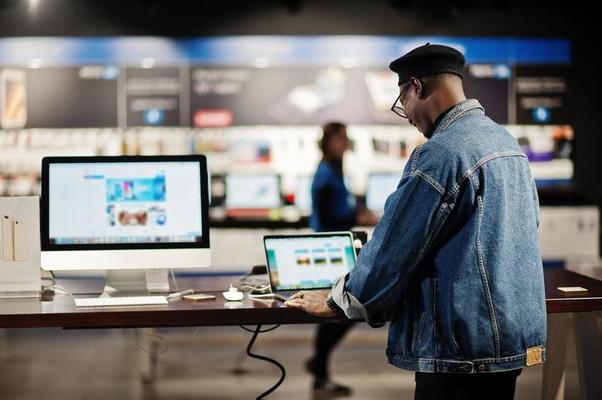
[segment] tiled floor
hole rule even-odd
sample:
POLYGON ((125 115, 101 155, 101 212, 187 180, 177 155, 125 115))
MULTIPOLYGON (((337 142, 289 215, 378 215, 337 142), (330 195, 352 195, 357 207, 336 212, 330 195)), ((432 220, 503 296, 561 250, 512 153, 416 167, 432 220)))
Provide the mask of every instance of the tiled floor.
MULTIPOLYGON (((152 384, 142 384, 140 377, 140 360, 143 354, 136 345, 133 332, 128 330, 64 331, 58 329, 6 330, 6 354, 0 356, 0 399, 30 400, 37 399, 65 399, 102 400, 151 399, 198 400, 253 399, 277 381, 279 373, 276 368, 266 363, 246 358, 242 363, 242 373, 233 373, 237 358, 248 342, 251 335, 236 327, 159 330, 160 334, 168 341, 169 349, 159 356, 158 379, 152 384)), ((385 358, 386 329, 373 330, 365 326, 357 326, 349 335, 335 353, 332 365, 335 379, 354 388, 352 399, 411 399, 413 395, 413 374, 388 365, 385 358)), ((269 399, 310 399, 310 378, 301 365, 310 355, 314 328, 310 326, 286 326, 260 336, 255 351, 274 358, 285 364, 287 375, 285 382, 269 399)), ((540 393, 541 367, 531 367, 523 372, 518 382, 516 399, 539 399, 540 393)), ((573 356, 567 359, 572 367, 567 377, 568 399, 577 398, 578 388, 573 356)))

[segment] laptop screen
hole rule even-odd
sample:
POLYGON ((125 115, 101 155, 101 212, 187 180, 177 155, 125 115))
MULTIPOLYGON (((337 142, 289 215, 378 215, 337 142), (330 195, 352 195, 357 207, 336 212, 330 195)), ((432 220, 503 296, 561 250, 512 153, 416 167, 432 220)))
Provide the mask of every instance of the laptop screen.
POLYGON ((270 281, 273 291, 286 290, 330 288, 338 278, 351 270, 355 264, 355 253, 353 247, 353 239, 351 233, 330 233, 326 234, 295 235, 287 236, 265 236, 264 242, 270 281))

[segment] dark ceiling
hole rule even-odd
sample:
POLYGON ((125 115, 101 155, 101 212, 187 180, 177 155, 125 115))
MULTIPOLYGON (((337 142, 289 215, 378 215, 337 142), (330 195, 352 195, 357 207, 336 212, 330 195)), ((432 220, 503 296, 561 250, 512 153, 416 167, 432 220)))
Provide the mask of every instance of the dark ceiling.
POLYGON ((0 0, 0 36, 72 36, 141 35, 189 36, 248 34, 387 34, 398 35, 443 34, 494 36, 502 35, 531 36, 576 36, 589 26, 586 22, 593 13, 572 3, 572 8, 551 3, 537 4, 531 1, 457 0, 453 1, 379 0, 366 1, 352 0, 277 0, 247 1, 225 0, 215 1, 195 0, 0 0))

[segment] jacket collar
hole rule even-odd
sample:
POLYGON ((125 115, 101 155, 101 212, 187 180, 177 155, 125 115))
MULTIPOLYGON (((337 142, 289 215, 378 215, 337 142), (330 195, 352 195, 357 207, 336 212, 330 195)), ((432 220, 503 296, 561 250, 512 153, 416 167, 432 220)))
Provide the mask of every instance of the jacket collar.
POLYGON ((459 103, 452 108, 444 117, 439 123, 436 127, 432 135, 431 134, 431 138, 436 134, 441 131, 447 129, 450 125, 463 116, 472 111, 476 109, 476 112, 484 115, 484 109, 478 100, 474 99, 468 99, 459 103))

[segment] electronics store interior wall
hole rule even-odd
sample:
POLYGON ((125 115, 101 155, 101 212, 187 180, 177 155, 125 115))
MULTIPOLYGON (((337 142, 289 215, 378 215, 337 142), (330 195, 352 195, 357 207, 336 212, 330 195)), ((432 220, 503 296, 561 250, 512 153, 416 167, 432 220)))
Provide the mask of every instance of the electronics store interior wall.
MULTIPOLYGON (((220 245, 243 228, 305 229, 311 209, 310 182, 320 157, 321 125, 329 121, 346 121, 351 145, 344 162, 346 182, 353 195, 375 213, 382 213, 385 198, 394 190, 410 153, 426 139, 406 121, 398 121, 390 110, 390 99, 396 98, 396 76, 386 66, 400 48, 410 49, 417 43, 432 41, 460 48, 466 55, 465 85, 468 97, 478 97, 491 117, 511 131, 528 156, 537 186, 547 194, 574 188, 574 150, 576 142, 569 95, 572 62, 571 43, 569 39, 399 36, 228 36, 208 38, 126 37, 86 38, 54 37, 32 38, 6 38, 0 40, 0 75, 3 98, 0 194, 10 196, 40 194, 39 160, 46 155, 143 155, 206 154, 211 175, 211 222, 214 239, 214 269, 227 270, 261 261, 261 252, 249 245, 242 259, 221 258, 220 245), (359 49, 354 57, 347 56, 350 48, 359 49)), ((544 234, 544 255, 553 240, 544 234)), ((259 229, 249 232, 255 240, 261 236, 259 229)))

